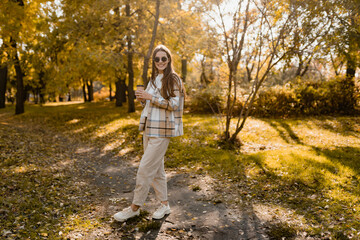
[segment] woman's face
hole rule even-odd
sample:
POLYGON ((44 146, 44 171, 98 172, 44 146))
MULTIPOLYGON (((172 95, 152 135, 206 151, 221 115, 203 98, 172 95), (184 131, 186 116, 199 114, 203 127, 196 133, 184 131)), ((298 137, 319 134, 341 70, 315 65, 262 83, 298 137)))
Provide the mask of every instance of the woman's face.
POLYGON ((166 68, 167 67, 169 62, 169 58, 167 56, 166 52, 162 51, 158 51, 155 56, 154 61, 155 63, 155 67, 158 69, 159 73, 163 73, 163 72, 166 68))

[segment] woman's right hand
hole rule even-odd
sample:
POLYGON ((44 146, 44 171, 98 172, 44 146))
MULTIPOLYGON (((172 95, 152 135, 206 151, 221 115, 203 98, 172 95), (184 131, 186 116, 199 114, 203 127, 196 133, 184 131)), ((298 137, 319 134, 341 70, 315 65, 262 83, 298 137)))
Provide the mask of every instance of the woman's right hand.
POLYGON ((138 89, 137 91, 136 89, 135 93, 136 99, 141 102, 142 102, 146 99, 141 98, 140 95, 141 95, 138 89))
POLYGON ((147 92, 143 90, 139 90, 135 91, 135 93, 136 97, 142 100, 150 100, 152 99, 152 95, 147 92))

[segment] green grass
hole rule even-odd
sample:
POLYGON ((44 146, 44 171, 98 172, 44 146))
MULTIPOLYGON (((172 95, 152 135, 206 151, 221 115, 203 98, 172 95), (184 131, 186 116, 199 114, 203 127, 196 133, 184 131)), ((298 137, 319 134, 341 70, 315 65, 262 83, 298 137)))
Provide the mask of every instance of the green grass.
POLYGON ((289 226, 284 224, 278 224, 280 223, 272 225, 270 225, 272 226, 268 229, 267 234, 271 240, 290 239, 295 239, 296 235, 296 230, 289 226))
MULTIPOLYGON (((291 210, 304 219, 305 230, 311 234, 319 237, 321 233, 329 231, 334 238, 345 235, 359 237, 360 223, 360 117, 313 117, 290 119, 265 119, 249 118, 244 129, 239 136, 243 145, 240 149, 224 150, 219 148, 219 127, 218 120, 210 115, 185 114, 184 119, 184 137, 173 138, 167 153, 166 168, 179 168, 184 167, 189 171, 210 175, 227 184, 236 184, 244 186, 240 191, 246 191, 246 196, 251 196, 251 201, 291 210)), ((76 141, 91 143, 103 150, 129 158, 142 156, 141 136, 137 132, 140 106, 135 113, 127 113, 126 107, 116 108, 113 103, 88 103, 60 106, 26 106, 26 113, 18 116, 13 115, 13 106, 0 110, 0 119, 5 116, 15 123, 27 126, 40 125, 44 131, 56 132, 70 136, 76 141)), ((17 168, 19 172, 29 169, 34 165, 24 162, 17 162, 16 158, 17 150, 7 155, 0 167, 9 169, 17 168)), ((33 189, 34 185, 19 187, 33 189)), ((35 204, 33 208, 42 208, 35 204)), ((2 205, 1 209, 10 207, 2 205)), ((7 134, 12 134, 9 128, 7 134)), ((292 229, 298 226, 288 226, 292 229)), ((0 199, 4 205, 5 200, 0 199)))

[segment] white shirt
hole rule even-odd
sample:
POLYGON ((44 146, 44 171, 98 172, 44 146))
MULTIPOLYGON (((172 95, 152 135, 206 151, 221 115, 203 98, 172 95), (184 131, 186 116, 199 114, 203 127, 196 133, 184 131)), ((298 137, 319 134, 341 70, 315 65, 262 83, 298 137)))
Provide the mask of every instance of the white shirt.
MULTIPOLYGON (((159 92, 162 86, 162 82, 163 74, 158 74, 155 79, 155 87, 156 85, 155 89, 153 85, 150 81, 145 91, 150 94, 153 95, 155 95, 157 88, 159 92)), ((151 100, 146 100, 146 104, 142 112, 141 116, 146 116, 148 112, 150 101, 151 100)))

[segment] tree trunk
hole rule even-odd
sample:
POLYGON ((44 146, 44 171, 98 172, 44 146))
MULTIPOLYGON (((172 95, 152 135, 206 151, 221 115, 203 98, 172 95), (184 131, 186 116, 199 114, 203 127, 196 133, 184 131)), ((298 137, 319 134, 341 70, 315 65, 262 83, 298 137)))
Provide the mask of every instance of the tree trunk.
POLYGON ((39 81, 40 87, 38 89, 39 98, 40 106, 42 106, 42 104, 45 104, 45 89, 46 85, 43 78, 45 74, 42 70, 39 75, 39 81))
POLYGON ((68 93, 64 96, 67 97, 67 101, 71 101, 71 91, 69 85, 70 84, 66 84, 66 88, 68 89, 68 93))
POLYGON ((299 64, 296 72, 295 77, 303 77, 306 73, 308 71, 310 64, 312 60, 312 57, 309 57, 306 61, 306 62, 299 57, 299 64))
POLYGON ((213 66, 213 58, 211 58, 210 67, 209 82, 209 83, 214 81, 215 77, 213 66))
MULTIPOLYGON (((119 79, 115 82, 115 106, 119 107, 123 106, 121 96, 121 80, 122 82, 121 78, 117 78, 119 79)), ((126 96, 125 97, 126 99, 126 96)))
POLYGON ((94 100, 94 96, 93 85, 93 81, 91 80, 86 82, 88 91, 88 101, 91 102, 94 100))
POLYGON ((338 68, 341 72, 342 64, 343 66, 343 61, 340 62, 340 64, 336 65, 336 63, 334 59, 332 53, 331 55, 331 51, 329 52, 332 65, 333 68, 336 76, 339 76, 339 73, 338 68))
POLYGON ((204 70, 203 70, 200 76, 200 83, 204 85, 205 86, 207 86, 207 83, 208 81, 204 70))
MULTIPOLYGON (((134 104, 135 94, 133 88, 134 79, 133 64, 133 55, 130 51, 128 54, 128 73, 129 79, 128 88, 127 93, 128 91, 128 113, 135 112, 135 102, 134 104)), ((130 39, 130 43, 131 45, 131 41, 130 39)))
POLYGON ((34 100, 34 104, 38 104, 39 102, 39 90, 37 87, 34 91, 33 89, 34 100))
MULTIPOLYGON (((17 88, 16 97, 16 101, 15 114, 20 114, 24 113, 24 91, 23 78, 23 74, 21 69, 20 62, 17 52, 17 44, 15 40, 11 37, 10 38, 10 44, 15 54, 13 58, 16 75, 16 82, 17 88)), ((24 3, 23 0, 16 0, 19 6, 20 6, 24 7, 24 3)))
POLYGON ((19 114, 24 113, 24 97, 25 99, 24 93, 23 74, 21 69, 20 62, 17 52, 17 45, 16 41, 11 38, 10 43, 11 41, 11 46, 14 50, 14 60, 13 58, 16 75, 17 92, 16 93, 16 101, 15 114, 19 114))
POLYGON ((352 60, 348 60, 347 65, 346 74, 346 78, 349 79, 353 79, 355 76, 356 70, 356 66, 352 60))
MULTIPOLYGON (((144 85, 146 86, 148 81, 147 74, 148 72, 149 62, 153 49, 156 36, 159 17, 160 11, 160 0, 156 0, 156 11, 154 24, 151 41, 150 44, 147 54, 144 59, 143 72, 142 77, 144 85)), ((128 8, 130 9, 130 7, 128 8)), ((130 10, 128 11, 130 12, 130 10)))
MULTIPOLYGON (((206 59, 204 56, 201 61, 201 72, 202 70, 200 77, 200 83, 204 85, 205 86, 207 86, 210 82, 210 81, 206 75, 206 59)), ((185 78, 186 78, 186 73, 184 74, 182 71, 182 75, 185 75, 185 78)), ((182 70, 183 72, 183 68, 184 66, 182 62, 182 64, 182 70)), ((186 66, 185 67, 185 72, 186 70, 186 66)), ((186 63, 184 64, 186 65, 186 63)))
MULTIPOLYGON (((354 79, 356 73, 356 69, 358 65, 357 56, 356 56, 359 49, 357 43, 359 36, 355 33, 350 31, 348 37, 349 44, 348 49, 346 54, 345 52, 346 60, 346 79, 341 82, 343 91, 343 97, 339 103, 340 107, 340 111, 346 114, 350 114, 354 111, 356 104, 356 96, 355 98, 356 88, 354 79)), ((350 23, 352 27, 356 27, 354 18, 352 16, 350 23)))
POLYGON ((356 65, 354 60, 352 59, 348 59, 347 62, 346 77, 341 83, 343 91, 343 95, 342 99, 338 102, 341 113, 342 112, 346 114, 352 114, 354 111, 356 104, 356 96, 355 98, 356 91, 356 87, 354 79, 355 77, 356 69, 356 65))
POLYGON ((181 60, 182 68, 181 66, 182 72, 181 70, 182 74, 182 79, 184 83, 186 81, 187 71, 187 59, 185 58, 181 60))
POLYGON ((27 84, 24 88, 24 97, 23 101, 26 102, 26 101, 30 102, 30 91, 33 89, 28 85, 27 84))
POLYGON ((113 98, 112 95, 112 86, 111 81, 110 79, 109 86, 109 99, 111 102, 113 98))
POLYGON ((42 93, 43 89, 41 89, 39 94, 40 100, 40 106, 43 104, 45 104, 45 96, 43 92, 42 93))
POLYGON ((120 79, 120 98, 123 103, 126 103, 127 99, 126 92, 127 92, 126 77, 122 78, 124 79, 120 79))
POLYGON ((252 77, 251 74, 253 69, 253 65, 251 69, 247 66, 246 67, 247 77, 246 78, 248 82, 251 82, 252 81, 252 77))
POLYGON ((12 95, 12 93, 11 88, 8 88, 7 90, 7 94, 6 98, 8 102, 11 102, 12 106, 14 104, 15 100, 15 99, 12 95))
POLYGON ((227 143, 230 138, 230 125, 232 117, 231 106, 231 101, 232 97, 231 94, 232 90, 233 74, 234 72, 232 67, 233 63, 232 61, 229 65, 230 65, 229 70, 228 87, 228 91, 226 107, 226 115, 225 132, 225 136, 224 137, 227 143))
POLYGON ((86 87, 85 83, 83 83, 82 90, 83 90, 83 94, 84 102, 85 102, 89 101, 87 99, 86 87))
POLYGON ((22 72, 18 57, 16 52, 15 62, 16 80, 17 86, 16 99, 16 103, 15 114, 20 114, 24 113, 24 92, 23 79, 22 72))
MULTIPOLYGON (((133 61, 132 43, 132 39, 130 31, 129 32, 127 36, 127 44, 128 50, 127 57, 128 63, 127 67, 129 83, 128 84, 128 113, 135 112, 135 104, 134 102, 135 96, 133 87, 134 83, 133 61)), ((130 18, 131 14, 130 13, 130 5, 128 2, 126 5, 126 16, 130 18)))
POLYGON ((5 97, 6 91, 7 79, 8 69, 6 64, 5 64, 0 67, 0 108, 5 108, 5 97))
POLYGON ((301 62, 300 62, 297 68, 297 70, 295 74, 295 77, 297 77, 301 75, 301 72, 303 67, 303 63, 301 62))

